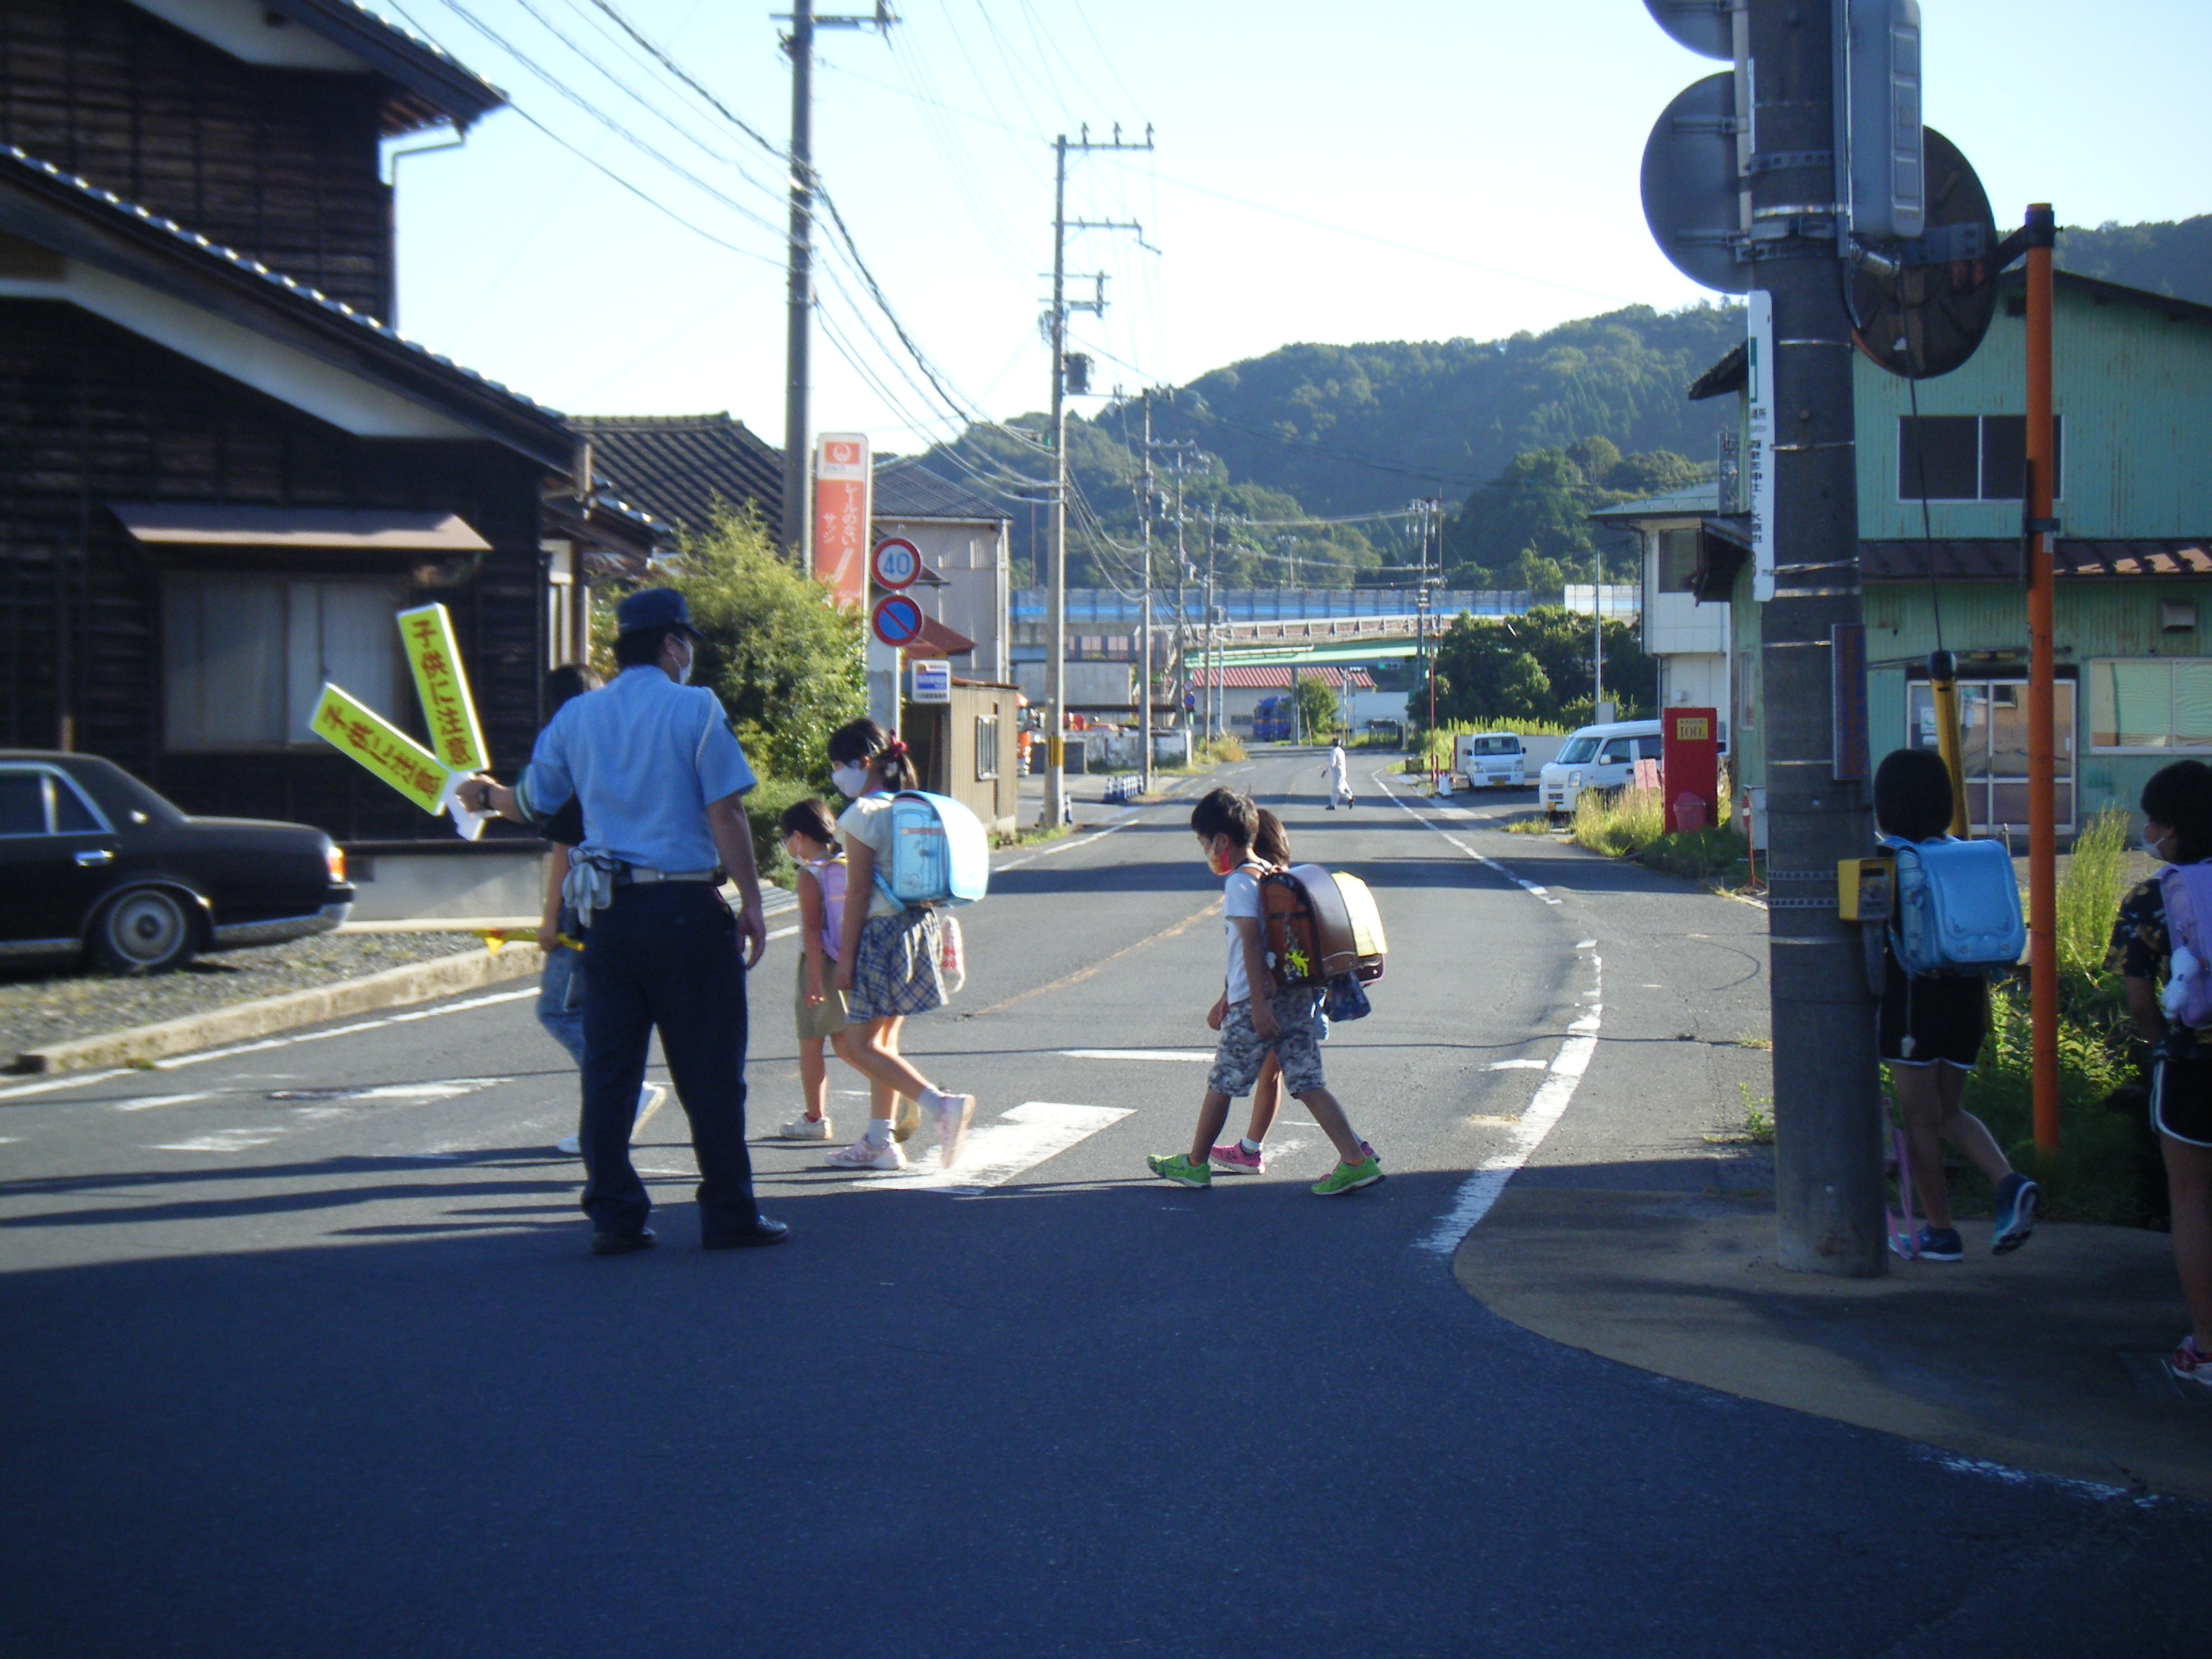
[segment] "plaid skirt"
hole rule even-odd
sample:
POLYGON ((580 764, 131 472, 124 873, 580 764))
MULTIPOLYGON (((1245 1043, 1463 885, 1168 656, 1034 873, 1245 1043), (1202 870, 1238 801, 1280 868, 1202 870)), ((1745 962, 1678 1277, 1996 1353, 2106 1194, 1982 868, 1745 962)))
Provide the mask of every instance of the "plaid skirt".
POLYGON ((848 997, 848 1016, 853 1022, 911 1016, 942 1006, 946 1000, 940 965, 939 917, 933 909, 908 909, 898 915, 872 917, 865 923, 854 958, 854 988, 848 997))

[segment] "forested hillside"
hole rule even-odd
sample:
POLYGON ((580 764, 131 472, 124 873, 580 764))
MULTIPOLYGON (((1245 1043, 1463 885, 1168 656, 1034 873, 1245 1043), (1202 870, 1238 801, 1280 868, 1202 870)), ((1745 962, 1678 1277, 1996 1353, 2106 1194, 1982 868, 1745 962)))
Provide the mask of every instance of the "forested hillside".
POLYGON ((2055 258, 2061 267, 2083 275, 2212 306, 2212 215, 2201 215, 2178 222, 2062 228, 2055 258))

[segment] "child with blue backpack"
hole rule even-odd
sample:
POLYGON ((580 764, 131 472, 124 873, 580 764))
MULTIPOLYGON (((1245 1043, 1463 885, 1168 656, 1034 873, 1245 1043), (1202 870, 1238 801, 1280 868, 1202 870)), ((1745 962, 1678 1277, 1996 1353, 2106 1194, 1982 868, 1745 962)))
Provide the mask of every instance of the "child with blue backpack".
POLYGON ((2123 975, 2129 1007, 2139 1030, 2154 1048, 2150 1117, 2166 1173, 2173 1253, 2192 1327, 2166 1360, 2169 1375, 2195 1390, 2212 1392, 2212 766, 2191 759, 2164 767, 2148 781, 2141 797, 2143 848, 2166 867, 2134 889, 2122 902, 2106 962, 2123 975), (2162 1000, 2156 990, 2160 979, 2167 981, 2162 1000))
MULTIPOLYGON (((1886 843, 1899 853, 1899 921, 1884 930, 1885 981, 1878 1023, 1880 1048, 1903 1123, 1909 1176, 1922 1198, 1928 1222, 1910 1246, 1891 1240, 1898 1254, 1935 1261, 1960 1261, 1965 1250, 1953 1218, 1941 1146, 1947 1140, 1986 1176, 1996 1192, 1991 1247, 1996 1255, 2014 1251, 2032 1235, 2039 1192, 2035 1183, 2013 1169, 1982 1120, 1962 1109, 1965 1085, 1989 1030, 1987 978, 1979 973, 1909 972, 1900 956, 1899 925, 1905 903, 1906 866, 1921 848, 1953 844, 1948 832, 1954 813, 1949 770, 1936 750, 1909 747, 1889 754, 1876 770, 1875 814, 1886 843)), ((2003 880, 2012 880, 2008 859, 2003 880)))
POLYGON ((835 826, 848 851, 847 892, 834 988, 846 997, 848 1024, 831 1038, 840 1056, 876 1084, 870 1124, 861 1138, 827 1158, 830 1166, 894 1171, 907 1166, 884 1089, 909 1096, 938 1122, 943 1169, 957 1164, 976 1107, 972 1094, 940 1092, 898 1052, 898 1034, 904 1018, 942 1006, 946 1000, 942 969, 940 921, 934 908, 900 904, 890 890, 894 794, 919 788, 919 780, 904 744, 865 718, 839 728, 828 741, 834 783, 852 802, 835 826))

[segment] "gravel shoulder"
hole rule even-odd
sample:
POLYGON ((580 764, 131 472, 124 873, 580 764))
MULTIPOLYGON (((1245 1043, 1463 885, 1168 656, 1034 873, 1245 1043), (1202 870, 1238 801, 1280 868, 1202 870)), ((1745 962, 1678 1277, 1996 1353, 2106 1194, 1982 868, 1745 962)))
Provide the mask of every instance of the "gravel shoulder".
POLYGON ((275 945, 198 958, 179 972, 157 976, 127 977, 90 972, 17 971, 0 976, 0 1070, 12 1065, 21 1052, 58 1042, 222 1008, 258 999, 352 979, 485 946, 470 933, 443 933, 326 934, 275 945))

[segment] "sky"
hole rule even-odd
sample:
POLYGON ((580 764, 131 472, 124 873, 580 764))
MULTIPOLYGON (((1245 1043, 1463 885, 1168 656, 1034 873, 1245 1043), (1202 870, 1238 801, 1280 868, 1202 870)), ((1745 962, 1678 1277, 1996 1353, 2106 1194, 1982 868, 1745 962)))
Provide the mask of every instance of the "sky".
MULTIPOLYGON (((1153 137, 1154 149, 1070 155, 1068 217, 1142 225, 1070 232, 1071 296, 1087 299, 1105 273, 1103 315, 1076 314, 1069 347, 1094 356, 1094 392, 1177 383, 1290 343, 1498 337, 1638 303, 1666 309, 1713 301, 1655 249, 1638 200, 1638 161, 1653 120, 1683 85, 1724 67, 1675 46, 1635 0, 1402 0, 1389 8, 1260 0, 902 0, 891 30, 824 30, 818 38, 813 124, 815 163, 853 238, 857 261, 817 231, 822 295, 812 378, 815 429, 868 431, 878 452, 914 450, 979 416, 1001 419, 1047 404, 1049 356, 1038 325, 1050 286, 1054 136, 1153 137), (930 369, 920 368, 865 287, 866 270, 930 369)), ((731 0, 368 0, 493 81, 514 101, 449 148, 398 161, 399 327, 411 337, 564 412, 732 414, 781 443, 785 362, 784 173, 769 148, 788 139, 791 76, 769 7, 731 0), (714 112, 619 28, 623 17, 728 112, 714 112)), ((2200 0, 1923 0, 1927 116, 1977 167, 2003 227, 2032 200, 2053 202, 2062 225, 2176 219, 2212 210, 2212 108, 2200 82, 2212 52, 2212 5, 2200 0)))

